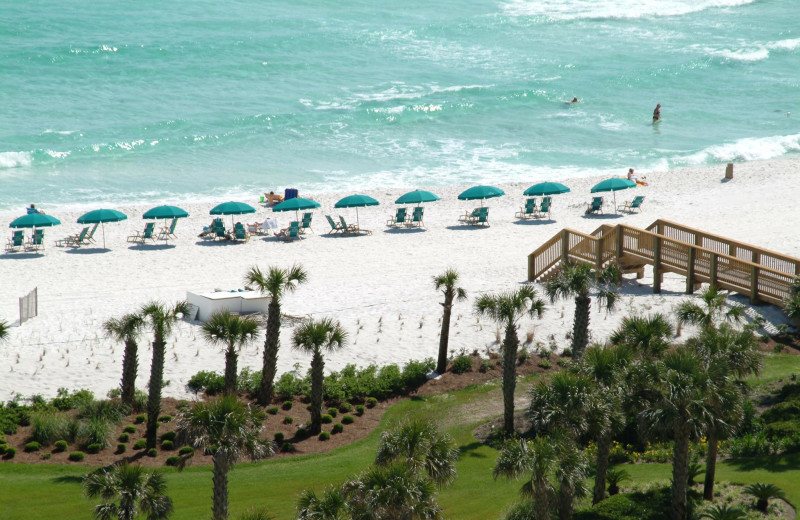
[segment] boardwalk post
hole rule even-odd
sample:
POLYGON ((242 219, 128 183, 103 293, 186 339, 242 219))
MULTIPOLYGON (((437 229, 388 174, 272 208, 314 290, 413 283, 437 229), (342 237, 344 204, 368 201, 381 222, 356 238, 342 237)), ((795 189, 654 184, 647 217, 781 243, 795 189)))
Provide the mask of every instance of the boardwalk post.
POLYGON ((562 245, 562 261, 567 264, 569 260, 569 230, 565 229, 561 231, 562 237, 561 236, 562 245))
POLYGON ((533 254, 529 254, 528 257, 528 274, 527 278, 529 282, 533 282, 534 280, 535 266, 535 258, 533 254))
POLYGON ((759 270, 758 266, 760 263, 760 253, 755 251, 754 251, 752 255, 753 266, 751 266, 750 274, 751 280, 751 287, 750 304, 753 305, 758 303, 758 286, 759 270))
MULTIPOLYGON (((622 258, 624 251, 624 237, 623 235, 624 231, 622 225, 617 225, 616 228, 617 232, 616 237, 616 255, 618 262, 622 258)), ((799 263, 797 267, 800 267, 799 263)))
POLYGON ((661 243, 662 239, 659 235, 654 238, 654 243, 653 250, 654 248, 653 270, 654 274, 653 289, 654 293, 661 293, 661 243))
POLYGON ((710 285, 716 287, 717 285, 718 263, 718 258, 717 254, 712 253, 710 261, 710 285))
POLYGON ((596 255, 595 262, 595 267, 598 273, 602 270, 603 256, 602 239, 597 239, 595 243, 596 243, 595 251, 596 255))
POLYGON ((688 247, 687 264, 686 293, 689 294, 693 293, 695 284, 694 280, 695 276, 695 267, 696 249, 692 246, 688 247))

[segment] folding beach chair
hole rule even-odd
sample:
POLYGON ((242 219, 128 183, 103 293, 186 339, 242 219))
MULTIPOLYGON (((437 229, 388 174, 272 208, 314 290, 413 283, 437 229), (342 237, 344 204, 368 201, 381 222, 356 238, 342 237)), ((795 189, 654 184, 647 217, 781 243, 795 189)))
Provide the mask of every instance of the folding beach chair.
POLYGON ((527 199, 524 207, 519 209, 521 210, 515 214, 515 218, 526 219, 532 217, 536 217, 537 210, 535 197, 527 199))
POLYGON ((395 216, 391 218, 387 221, 387 226, 393 227, 397 227, 399 225, 406 225, 407 209, 403 207, 397 209, 395 216))

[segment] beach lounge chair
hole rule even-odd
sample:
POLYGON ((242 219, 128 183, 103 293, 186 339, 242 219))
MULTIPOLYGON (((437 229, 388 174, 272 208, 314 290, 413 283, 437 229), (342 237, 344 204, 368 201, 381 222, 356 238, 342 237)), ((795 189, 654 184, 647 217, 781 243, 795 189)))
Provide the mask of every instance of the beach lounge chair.
POLYGON ((154 235, 155 223, 151 222, 146 224, 145 228, 141 234, 137 231, 135 235, 130 236, 126 237, 128 242, 135 242, 144 243, 145 240, 151 240, 155 241, 157 239, 152 235, 154 235))
POLYGON ((635 210, 641 211, 641 206, 646 196, 639 195, 634 197, 633 201, 625 201, 622 206, 618 206, 618 210, 625 211, 631 213, 635 210))
POLYGON ((285 228, 274 234, 277 238, 282 238, 287 241, 292 240, 296 238, 300 239, 300 222, 296 221, 292 221, 289 227, 285 228))
POLYGON ((249 235, 245 229, 243 224, 241 222, 237 222, 234 227, 233 234, 233 239, 237 241, 242 241, 246 242, 249 241, 249 235))
POLYGON ((83 245, 90 228, 85 226, 80 233, 66 237, 62 239, 56 241, 56 245, 61 247, 65 246, 80 247, 80 245, 83 245))
POLYGON ((25 246, 25 251, 37 251, 44 248, 44 230, 40 229, 36 229, 34 233, 27 242, 25 246))
POLYGON ((174 218, 169 226, 162 227, 158 234, 157 238, 161 240, 168 240, 171 238, 177 238, 174 232, 176 227, 177 221, 178 219, 174 218))
POLYGON ((489 207, 483 207, 479 208, 478 217, 470 224, 475 225, 489 225, 488 216, 489 207))
POLYGON ((424 216, 424 208, 420 206, 415 207, 412 215, 406 223, 407 226, 412 227, 424 227, 423 214, 424 216))
POLYGON ((536 211, 535 218, 544 218, 546 215, 549 220, 550 217, 551 197, 543 197, 539 209, 536 211))
POLYGON ((214 240, 229 240, 230 238, 228 235, 223 223, 221 219, 216 219, 214 222, 214 240))
POLYGON ((352 224, 348 225, 343 217, 339 216, 340 221, 345 233, 347 234, 350 233, 359 234, 363 233, 371 235, 372 231, 370 230, 362 229, 357 226, 352 224))
POLYGON ((470 223, 478 218, 479 213, 482 208, 475 208, 471 213, 467 211, 464 215, 460 216, 458 220, 461 222, 470 223))
POLYGON ((585 211, 586 215, 598 213, 603 213, 602 204, 603 206, 603 197, 594 197, 587 207, 585 211))
POLYGON ((403 207, 404 208, 398 208, 394 217, 390 218, 387 222, 387 226, 393 227, 397 227, 399 225, 405 225, 407 216, 407 209, 403 207))
POLYGON ((313 234, 313 230, 311 227, 312 217, 312 213, 305 213, 303 216, 299 230, 303 234, 307 228, 308 229, 312 231, 313 234))
POLYGON ((12 252, 21 250, 24 246, 24 231, 20 230, 21 231, 14 231, 11 238, 8 239, 7 243, 5 248, 6 252, 12 252))
POLYGON ((526 219, 531 217, 535 218, 537 213, 536 201, 535 197, 527 199, 524 207, 520 208, 520 211, 515 214, 515 218, 526 219))
POLYGON ((344 232, 344 228, 342 228, 341 224, 336 223, 329 215, 326 215, 326 218, 329 223, 331 227, 331 229, 328 233, 328 234, 332 234, 344 232))
POLYGON ((94 240, 93 236, 100 224, 96 222, 89 232, 85 235, 81 241, 82 246, 83 245, 88 245, 91 243, 96 243, 95 238, 94 240))

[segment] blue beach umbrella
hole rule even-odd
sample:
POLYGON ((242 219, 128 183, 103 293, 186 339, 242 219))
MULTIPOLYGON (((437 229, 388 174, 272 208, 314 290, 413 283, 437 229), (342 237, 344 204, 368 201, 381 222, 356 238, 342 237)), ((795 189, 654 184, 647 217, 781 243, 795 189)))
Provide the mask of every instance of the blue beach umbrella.
POLYGON ((414 190, 403 195, 394 202, 397 204, 415 204, 419 205, 425 202, 431 202, 440 200, 440 197, 431 192, 423 190, 414 190))
POLYGON ((337 202, 334 207, 337 208, 356 208, 357 220, 357 225, 360 229, 360 225, 358 213, 358 207, 376 206, 380 203, 374 198, 364 195, 357 195, 359 194, 345 197, 337 202))
POLYGON ((480 200, 482 206, 484 198, 485 199, 497 197, 505 195, 504 191, 498 188, 491 186, 480 185, 478 186, 474 186, 466 190, 457 196, 459 200, 480 200))
POLYGON ((528 196, 546 196, 570 192, 570 188, 562 184, 554 182, 543 182, 533 185, 524 191, 523 195, 528 196))
POLYGON ((633 188, 637 186, 635 182, 626 179, 618 178, 609 178, 597 184, 591 189, 591 193, 612 191, 614 198, 614 204, 615 214, 617 211, 615 193, 617 191, 633 188))
POLYGON ((99 210, 94 210, 87 213, 78 218, 77 222, 80 224, 93 224, 100 223, 103 236, 103 247, 105 250, 104 223, 109 222, 116 222, 128 219, 126 215, 118 211, 110 209, 97 209, 99 210))

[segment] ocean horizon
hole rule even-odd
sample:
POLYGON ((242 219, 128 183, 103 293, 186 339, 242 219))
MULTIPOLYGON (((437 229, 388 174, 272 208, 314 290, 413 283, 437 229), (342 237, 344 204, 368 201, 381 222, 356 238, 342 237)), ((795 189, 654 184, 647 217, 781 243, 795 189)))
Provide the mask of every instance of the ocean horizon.
POLYGON ((315 1, 157 3, 150 0, 135 5, 81 0, 65 3, 50 0, 9 4, 0 25, 0 105, 0 211, 20 210, 32 202, 44 208, 69 205, 123 205, 169 200, 213 200, 297 186, 303 193, 374 189, 387 187, 556 180, 599 175, 623 175, 630 166, 643 173, 800 154, 800 59, 800 14, 794 0, 611 0, 599 3, 576 0, 479 0, 377 4, 359 1, 345 7, 315 1), (655 103, 661 103, 662 123, 651 122, 655 103))

